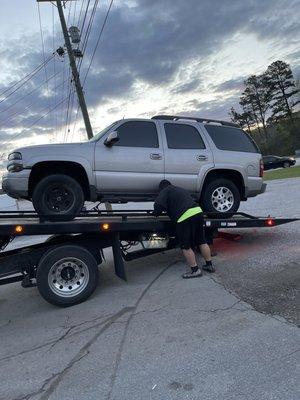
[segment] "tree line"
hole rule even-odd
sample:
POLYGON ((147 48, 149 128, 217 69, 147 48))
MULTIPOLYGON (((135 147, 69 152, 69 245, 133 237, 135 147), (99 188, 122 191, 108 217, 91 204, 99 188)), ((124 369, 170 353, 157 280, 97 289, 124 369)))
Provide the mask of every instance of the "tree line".
POLYGON ((288 120, 293 138, 294 149, 300 145, 299 140, 299 132, 300 128, 294 114, 295 106, 300 103, 299 94, 300 90, 297 87, 290 65, 283 61, 277 60, 268 66, 267 70, 260 75, 252 75, 244 81, 245 88, 240 97, 239 103, 240 109, 238 112, 233 106, 229 113, 231 120, 245 129, 251 134, 256 131, 263 138, 266 144, 270 139, 270 131, 269 127, 275 125, 282 120, 288 120))

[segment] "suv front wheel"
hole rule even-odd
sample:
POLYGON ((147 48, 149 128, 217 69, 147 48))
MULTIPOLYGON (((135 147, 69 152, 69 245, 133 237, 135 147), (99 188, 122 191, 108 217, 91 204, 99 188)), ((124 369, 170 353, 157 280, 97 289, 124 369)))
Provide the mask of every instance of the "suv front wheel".
POLYGON ((201 203, 203 207, 205 212, 224 213, 234 213, 238 210, 240 203, 240 193, 238 189, 235 184, 231 181, 226 179, 217 179, 207 184, 202 193, 201 203))
POLYGON ((38 214, 50 217, 54 217, 58 216, 63 218, 65 220, 70 220, 81 211, 84 204, 84 194, 81 185, 74 179, 68 175, 58 174, 50 175, 44 178, 38 183, 34 189, 32 197, 33 206, 38 214))

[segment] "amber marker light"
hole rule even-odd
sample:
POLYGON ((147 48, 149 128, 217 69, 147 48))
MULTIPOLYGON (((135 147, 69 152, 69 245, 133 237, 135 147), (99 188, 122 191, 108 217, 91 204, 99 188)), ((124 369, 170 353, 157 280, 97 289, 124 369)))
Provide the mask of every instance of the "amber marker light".
POLYGON ((17 225, 15 228, 15 232, 19 234, 23 232, 24 229, 22 225, 17 225))
POLYGON ((106 231, 110 229, 110 225, 106 223, 105 223, 103 224, 102 225, 102 229, 106 231))
POLYGON ((274 226, 275 224, 275 222, 273 218, 268 218, 266 221, 266 225, 269 226, 274 226))

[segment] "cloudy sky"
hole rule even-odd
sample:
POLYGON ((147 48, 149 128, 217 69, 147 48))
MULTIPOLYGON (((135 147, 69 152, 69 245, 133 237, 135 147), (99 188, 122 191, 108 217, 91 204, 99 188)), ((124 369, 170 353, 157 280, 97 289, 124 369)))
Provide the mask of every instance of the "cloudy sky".
MULTIPOLYGON (((150 117, 158 113, 177 113, 227 119, 230 107, 236 105, 243 86, 243 81, 248 75, 262 73, 271 62, 280 59, 290 63, 296 77, 300 74, 300 52, 299 48, 300 28, 300 0, 114 0, 110 13, 90 70, 84 84, 86 99, 95 133, 115 120, 125 117, 150 117)), ((85 134, 80 113, 76 118, 77 102, 70 84, 68 62, 67 58, 55 56, 27 82, 19 81, 49 58, 55 49, 64 44, 56 8, 50 3, 39 3, 43 42, 42 46, 38 6, 35 0, 1 0, 0 27, 1 40, 0 75, 0 129, 1 157, 16 146, 61 141, 84 140, 85 134)), ((110 0, 100 0, 97 7, 80 72, 83 81, 109 5, 110 0)), ((83 30, 84 37, 95 0, 66 1, 65 14, 69 25, 82 25, 87 4, 91 4, 83 30)))

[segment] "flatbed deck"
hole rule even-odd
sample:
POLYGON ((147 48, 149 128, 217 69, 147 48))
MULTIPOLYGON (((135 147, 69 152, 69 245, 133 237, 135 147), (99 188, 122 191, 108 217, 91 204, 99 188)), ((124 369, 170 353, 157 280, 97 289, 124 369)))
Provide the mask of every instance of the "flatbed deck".
MULTIPOLYGON (((49 221, 49 216, 39 216, 35 213, 30 211, 16 212, 0 212, 0 285, 21 281, 23 287, 37 286, 40 293, 48 302, 60 306, 74 305, 87 299, 95 289, 98 279, 98 266, 104 259, 102 249, 112 247, 116 275, 122 279, 126 280, 126 274, 124 260, 128 261, 176 247, 176 225, 165 215, 157 217, 153 216, 151 210, 130 210, 96 211, 82 212, 71 221, 65 221, 58 217, 54 220, 49 221), (34 244, 26 245, 6 251, 6 246, 17 237, 34 236, 42 236, 49 235, 49 240, 34 244), (160 246, 148 248, 144 246, 146 242, 160 246), (135 246, 140 243, 140 247, 135 246)), ((225 229, 263 227, 268 228, 299 220, 299 218, 288 218, 258 217, 243 213, 228 214, 223 218, 220 214, 206 213, 204 217, 204 226, 208 228, 225 229)))
MULTIPOLYGON (((54 221, 46 221, 47 217, 38 217, 37 214, 30 212, 0 212, 0 236, 5 235, 15 235, 19 236, 24 235, 70 234, 100 232, 105 232, 144 231, 163 231, 171 229, 174 225, 166 215, 154 217, 149 210, 133 210, 131 211, 117 210, 115 211, 89 212, 80 215, 71 221, 65 221, 57 219, 54 221)), ((287 218, 257 217, 244 213, 238 213, 222 218, 215 214, 207 214, 204 214, 204 223, 206 227, 219 228, 240 228, 263 227, 271 227, 299 220, 296 218, 287 218)))

